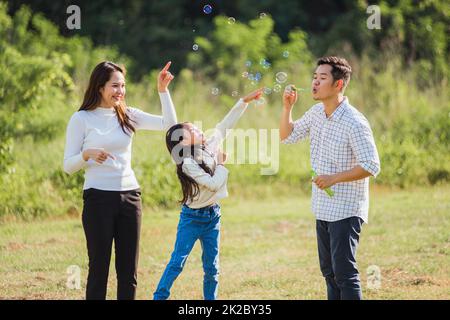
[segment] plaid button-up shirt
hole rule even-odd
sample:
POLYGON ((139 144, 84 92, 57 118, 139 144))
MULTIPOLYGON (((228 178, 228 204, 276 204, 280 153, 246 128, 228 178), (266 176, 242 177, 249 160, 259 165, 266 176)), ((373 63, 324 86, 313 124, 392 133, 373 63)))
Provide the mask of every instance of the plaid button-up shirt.
MULTIPOLYGON (((326 117, 323 103, 316 104, 299 119, 294 122, 293 132, 281 143, 291 144, 308 137, 310 138, 310 147, 311 165, 318 175, 330 175, 349 170, 358 165, 375 177, 380 173, 380 162, 377 150, 369 123, 362 113, 349 104, 347 97, 343 101, 330 117, 326 117)), ((312 188, 312 210, 318 220, 331 221, 336 221, 355 216, 361 217, 367 224, 368 220, 369 196, 369 177, 355 181, 338 183, 331 187, 335 194, 331 198, 325 191, 320 189, 313 183, 312 188)))

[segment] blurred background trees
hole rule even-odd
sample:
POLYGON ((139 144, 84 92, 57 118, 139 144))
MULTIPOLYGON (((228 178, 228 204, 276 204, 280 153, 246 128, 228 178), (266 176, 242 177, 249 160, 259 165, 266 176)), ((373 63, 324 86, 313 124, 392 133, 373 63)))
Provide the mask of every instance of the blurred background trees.
POLYGON ((375 55, 381 51, 389 50, 400 54, 405 66, 410 67, 418 61, 418 72, 432 73, 436 80, 448 75, 448 43, 450 19, 450 7, 447 1, 437 0, 398 0, 382 1, 342 0, 338 1, 326 0, 309 1, 305 0, 253 0, 239 1, 235 0, 203 1, 182 0, 150 1, 141 0, 123 1, 115 0, 77 1, 65 0, 61 1, 41 0, 37 1, 9 0, 8 11, 11 16, 25 4, 29 6, 33 12, 41 12, 45 17, 53 22, 64 36, 71 37, 75 35, 88 36, 95 46, 115 46, 134 61, 131 69, 134 80, 139 78, 162 64, 165 57, 171 57, 177 71, 186 65, 187 58, 196 37, 209 35, 214 29, 214 18, 219 15, 232 17, 241 22, 246 23, 264 13, 270 14, 274 22, 274 31, 283 42, 287 42, 291 31, 298 28, 308 34, 307 43, 314 57, 346 48, 359 55, 369 50, 375 55), (66 26, 66 8, 73 3, 81 8, 82 18, 81 30, 69 30, 66 26), (382 30, 368 30, 366 22, 368 16, 367 7, 372 4, 380 5, 382 15, 382 30), (210 4, 213 9, 212 14, 205 14, 202 9, 205 4, 210 4))

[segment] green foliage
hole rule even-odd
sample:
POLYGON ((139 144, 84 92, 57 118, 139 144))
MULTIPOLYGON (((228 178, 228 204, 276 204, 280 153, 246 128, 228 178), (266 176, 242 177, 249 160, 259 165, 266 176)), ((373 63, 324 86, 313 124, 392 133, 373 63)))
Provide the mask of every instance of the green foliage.
POLYGON ((410 68, 416 73, 415 79, 422 86, 433 86, 436 82, 448 80, 449 72, 449 57, 450 49, 448 45, 448 26, 450 22, 450 13, 448 2, 439 0, 421 1, 406 0, 404 1, 381 1, 380 5, 382 14, 383 24, 383 32, 379 32, 375 33, 374 41, 376 48, 391 51, 401 55, 405 67, 410 68))
MULTIPOLYGON (((36 1, 22 0, 8 0, 12 11, 18 10, 23 3, 28 4, 37 12, 45 12, 47 18, 56 23, 65 36, 81 35, 90 37, 96 45, 119 46, 121 51, 131 57, 135 63, 131 66, 133 79, 138 80, 150 70, 160 66, 168 56, 174 63, 174 70, 179 71, 186 63, 187 57, 192 51, 192 45, 197 37, 208 37, 215 26, 215 17, 221 15, 230 16, 245 24, 258 17, 262 11, 271 15, 275 22, 274 31, 284 44, 289 41, 288 33, 298 27, 308 34, 308 44, 315 57, 333 53, 352 52, 359 56, 364 54, 370 47, 372 59, 376 57, 380 51, 390 51, 400 54, 404 68, 416 68, 417 78, 431 85, 448 77, 449 54, 448 39, 448 26, 450 22, 450 12, 447 0, 393 0, 371 1, 365 0, 349 1, 317 0, 312 2, 308 0, 279 0, 212 1, 213 13, 206 16, 202 11, 203 2, 184 0, 151 1, 137 0, 130 2, 113 2, 106 0, 89 1, 85 0, 76 1, 82 11, 82 25, 80 30, 68 30, 66 26, 68 1, 46 0, 36 1), (378 5, 381 10, 381 29, 368 30, 366 22, 369 16, 367 9, 369 5, 378 5)), ((238 33, 233 33, 232 37, 239 40, 238 33)), ((246 43, 251 46, 256 37, 246 43)))
MULTIPOLYGON (((161 155, 159 158, 153 158, 142 163, 137 174, 140 174, 140 182, 142 190, 147 190, 145 198, 143 199, 143 203, 153 208, 161 206, 164 207, 174 207, 180 199, 181 189, 176 173, 175 165, 171 162, 168 155, 166 156, 161 155)), ((159 145, 154 147, 163 149, 164 145, 159 145)))
POLYGON ((389 134, 381 136, 381 140, 378 147, 381 152, 381 161, 385 164, 383 168, 383 174, 380 183, 405 187, 417 185, 435 184, 439 182, 446 182, 450 181, 450 167, 449 163, 450 153, 450 104, 439 108, 439 111, 431 113, 428 109, 424 107, 420 110, 411 112, 410 116, 396 119, 393 126, 394 130, 390 130, 389 134))
MULTIPOLYGON (((128 64, 132 61, 121 55, 116 48, 94 46, 91 40, 78 36, 63 38, 52 23, 24 7, 12 17, 6 14, 6 4, 0 3, 0 217, 14 216, 22 219, 63 214, 69 211, 81 211, 83 172, 68 176, 63 172, 64 130, 71 114, 77 110, 92 68, 101 60, 114 60, 128 64)), ((371 123, 381 159, 382 172, 373 183, 404 187, 447 183, 450 179, 450 96, 445 73, 440 74, 444 80, 430 85, 430 79, 435 79, 435 71, 423 73, 417 71, 432 60, 412 61, 409 69, 404 69, 403 52, 393 53, 389 50, 374 57, 370 47, 358 57, 352 49, 346 54, 354 70, 354 75, 346 92, 352 104, 364 113, 371 123), (423 76, 427 85, 423 87, 418 75, 423 76)), ((180 71, 171 87, 179 121, 201 121, 204 132, 216 125, 240 96, 261 86, 273 87, 276 72, 283 71, 288 74, 288 82, 303 88, 309 88, 314 67, 314 57, 308 40, 311 35, 299 29, 291 30, 284 42, 275 32, 274 22, 268 14, 265 18, 229 24, 227 17, 219 16, 214 19, 214 29, 206 36, 198 36, 195 40, 200 49, 188 55, 188 66, 180 71), (244 71, 263 74, 260 83, 253 83, 241 76, 244 71), (272 64, 266 69, 259 63, 264 58, 272 64), (213 87, 220 88, 220 94, 214 97, 210 92, 213 87), (246 60, 252 61, 252 66, 246 67, 246 60), (231 96, 232 91, 238 91, 236 98, 231 96), (290 52, 287 58, 282 55, 284 51, 290 52)), ((263 197, 276 191, 293 190, 308 193, 311 188, 308 141, 292 146, 280 146, 279 172, 272 176, 261 175, 261 169, 269 166, 261 164, 230 164, 229 188, 231 196, 263 197)), ((162 132, 137 132, 133 146, 133 166, 142 189, 144 205, 152 208, 177 206, 181 193, 174 166, 166 150, 162 132)), ((266 95, 267 105, 261 108, 251 105, 237 125, 240 129, 277 129, 281 104, 281 92, 266 95)), ((127 102, 132 106, 154 114, 161 114, 155 82, 157 70, 153 70, 138 83, 127 81, 127 102)), ((293 112, 295 120, 315 103, 306 91, 301 93, 300 100, 293 112)), ((392 20, 401 25, 402 15, 392 10, 392 20)), ((403 36, 396 40, 400 44, 403 36)), ((271 140, 270 145, 278 142, 271 140)))
MULTIPOLYGON (((62 96, 59 92, 64 92, 73 85, 71 78, 64 69, 68 63, 68 57, 65 53, 48 52, 44 55, 40 55, 38 46, 33 47, 30 43, 39 42, 41 47, 45 47, 42 36, 25 32, 30 21, 30 11, 25 8, 17 12, 16 16, 12 19, 6 15, 6 7, 5 3, 0 3, 0 16, 2 35, 0 42, 0 145, 1 159, 0 174, 6 172, 9 166, 13 163, 12 150, 15 138, 32 131, 37 138, 44 136, 52 136, 56 130, 51 121, 46 121, 45 117, 36 117, 42 112, 48 111, 56 105, 48 105, 51 99, 56 103, 62 103, 62 96)), ((39 29, 40 21, 36 18, 34 26, 39 29)))
POLYGON ((246 61, 252 62, 247 71, 255 73, 259 72, 273 78, 273 70, 284 68, 293 70, 301 65, 310 65, 312 57, 306 43, 306 34, 300 30, 294 30, 289 33, 289 42, 283 44, 278 36, 274 32, 274 22, 268 14, 264 19, 259 18, 249 21, 248 25, 240 22, 230 24, 227 17, 219 16, 213 20, 215 27, 210 37, 198 37, 194 40, 200 46, 198 52, 191 52, 188 56, 188 66, 198 72, 199 79, 214 79, 217 85, 229 91, 236 87, 237 75, 241 75, 245 67, 246 61), (287 59, 282 56, 284 51, 288 51, 290 65, 286 63, 287 59), (264 60, 270 63, 270 68, 264 68, 263 64, 264 60))

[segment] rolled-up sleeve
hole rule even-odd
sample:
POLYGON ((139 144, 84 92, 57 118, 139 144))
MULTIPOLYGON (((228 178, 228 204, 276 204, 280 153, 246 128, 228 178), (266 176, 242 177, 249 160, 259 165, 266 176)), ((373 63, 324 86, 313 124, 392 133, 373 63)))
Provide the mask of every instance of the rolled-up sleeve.
POLYGON ((311 117, 312 109, 310 109, 300 118, 293 123, 293 129, 290 135, 281 141, 282 144, 292 144, 304 139, 305 139, 309 136, 311 124, 311 117))
POLYGON ((374 141, 373 134, 368 121, 364 120, 355 125, 352 129, 350 133, 350 144, 352 151, 355 156, 358 163, 365 171, 369 172, 372 176, 376 177, 380 173, 381 169, 380 161, 378 151, 374 141))

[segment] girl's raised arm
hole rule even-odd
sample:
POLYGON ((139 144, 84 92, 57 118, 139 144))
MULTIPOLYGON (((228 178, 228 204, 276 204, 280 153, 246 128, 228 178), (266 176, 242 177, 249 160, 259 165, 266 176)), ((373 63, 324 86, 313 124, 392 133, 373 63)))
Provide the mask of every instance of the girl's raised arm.
POLYGON ((242 98, 238 100, 238 101, 223 119, 223 120, 216 125, 215 130, 212 136, 208 139, 206 143, 212 152, 217 149, 217 148, 226 137, 227 133, 227 129, 232 129, 245 111, 248 105, 248 103, 261 97, 263 92, 263 88, 261 88, 255 91, 254 91, 242 98))

